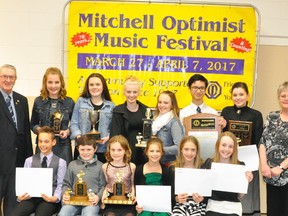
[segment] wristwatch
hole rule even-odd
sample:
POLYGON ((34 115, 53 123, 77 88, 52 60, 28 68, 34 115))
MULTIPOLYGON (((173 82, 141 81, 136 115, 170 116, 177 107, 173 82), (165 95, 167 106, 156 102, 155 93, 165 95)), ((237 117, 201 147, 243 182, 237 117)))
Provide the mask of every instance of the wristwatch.
POLYGON ((280 167, 284 172, 285 170, 282 165, 279 165, 279 169, 280 167))

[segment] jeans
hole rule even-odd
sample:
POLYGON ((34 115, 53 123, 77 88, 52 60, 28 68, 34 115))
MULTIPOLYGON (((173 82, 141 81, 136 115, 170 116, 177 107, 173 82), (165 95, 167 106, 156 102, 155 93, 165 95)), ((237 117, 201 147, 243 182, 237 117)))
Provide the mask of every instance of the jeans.
POLYGON ((58 215, 59 216, 73 216, 77 215, 86 216, 99 216, 99 214, 98 214, 100 209, 99 205, 93 206, 81 206, 67 205, 63 205, 58 215))

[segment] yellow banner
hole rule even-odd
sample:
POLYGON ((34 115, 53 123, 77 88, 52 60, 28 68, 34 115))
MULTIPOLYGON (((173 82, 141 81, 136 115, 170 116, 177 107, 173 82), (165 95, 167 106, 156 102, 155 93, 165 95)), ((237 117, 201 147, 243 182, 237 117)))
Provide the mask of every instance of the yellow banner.
POLYGON ((123 95, 123 83, 127 75, 135 75, 141 80, 142 88, 139 100, 148 106, 155 107, 159 92, 166 90, 175 91, 180 108, 186 106, 191 103, 191 96, 186 85, 190 77, 196 73, 201 73, 208 79, 209 85, 206 94, 206 103, 219 111, 224 107, 233 104, 230 100, 231 93, 229 92, 234 82, 243 81, 248 84, 250 95, 253 95, 256 48, 257 39, 256 34, 256 16, 254 8, 250 7, 185 4, 113 2, 71 2, 69 6, 68 21, 68 93, 76 100, 81 92, 86 78, 93 72, 101 73, 106 79, 114 104, 123 103, 125 99, 123 95))

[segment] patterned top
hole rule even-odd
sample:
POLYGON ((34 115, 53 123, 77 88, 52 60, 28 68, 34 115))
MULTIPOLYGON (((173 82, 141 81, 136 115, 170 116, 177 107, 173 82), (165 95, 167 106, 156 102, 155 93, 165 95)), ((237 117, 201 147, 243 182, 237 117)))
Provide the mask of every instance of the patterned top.
MULTIPOLYGON (((259 143, 264 144, 266 149, 267 161, 268 165, 272 168, 279 165, 282 161, 286 159, 288 155, 288 122, 281 121, 280 115, 280 111, 276 111, 274 112, 270 112, 267 118, 262 136, 259 143)), ((282 186, 288 184, 288 171, 286 170, 279 175, 281 176, 276 176, 269 179, 263 176, 265 182, 272 185, 277 186, 282 186)))
POLYGON ((109 162, 106 170, 107 180, 107 186, 108 192, 113 193, 113 186, 115 182, 117 182, 122 181, 125 185, 125 193, 128 193, 132 191, 131 182, 132 171, 131 170, 130 164, 128 164, 124 166, 119 166, 121 167, 114 166, 110 163, 109 162))

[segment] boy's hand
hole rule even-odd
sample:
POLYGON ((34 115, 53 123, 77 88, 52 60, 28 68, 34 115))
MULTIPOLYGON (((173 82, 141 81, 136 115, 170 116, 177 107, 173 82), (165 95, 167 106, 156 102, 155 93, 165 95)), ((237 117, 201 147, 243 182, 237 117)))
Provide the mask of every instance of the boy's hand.
POLYGON ((69 202, 70 200, 70 195, 68 195, 64 193, 62 197, 62 202, 65 203, 69 202))
POLYGON ((46 202, 55 203, 58 201, 58 198, 55 196, 50 197, 44 194, 41 194, 41 196, 46 202))
POLYGON ((20 202, 26 200, 30 199, 31 198, 29 194, 27 193, 24 194, 17 197, 17 198, 20 202))
POLYGON ((93 204, 91 205, 95 205, 93 206, 97 205, 100 199, 99 198, 96 194, 93 194, 93 196, 89 196, 89 201, 93 204))

